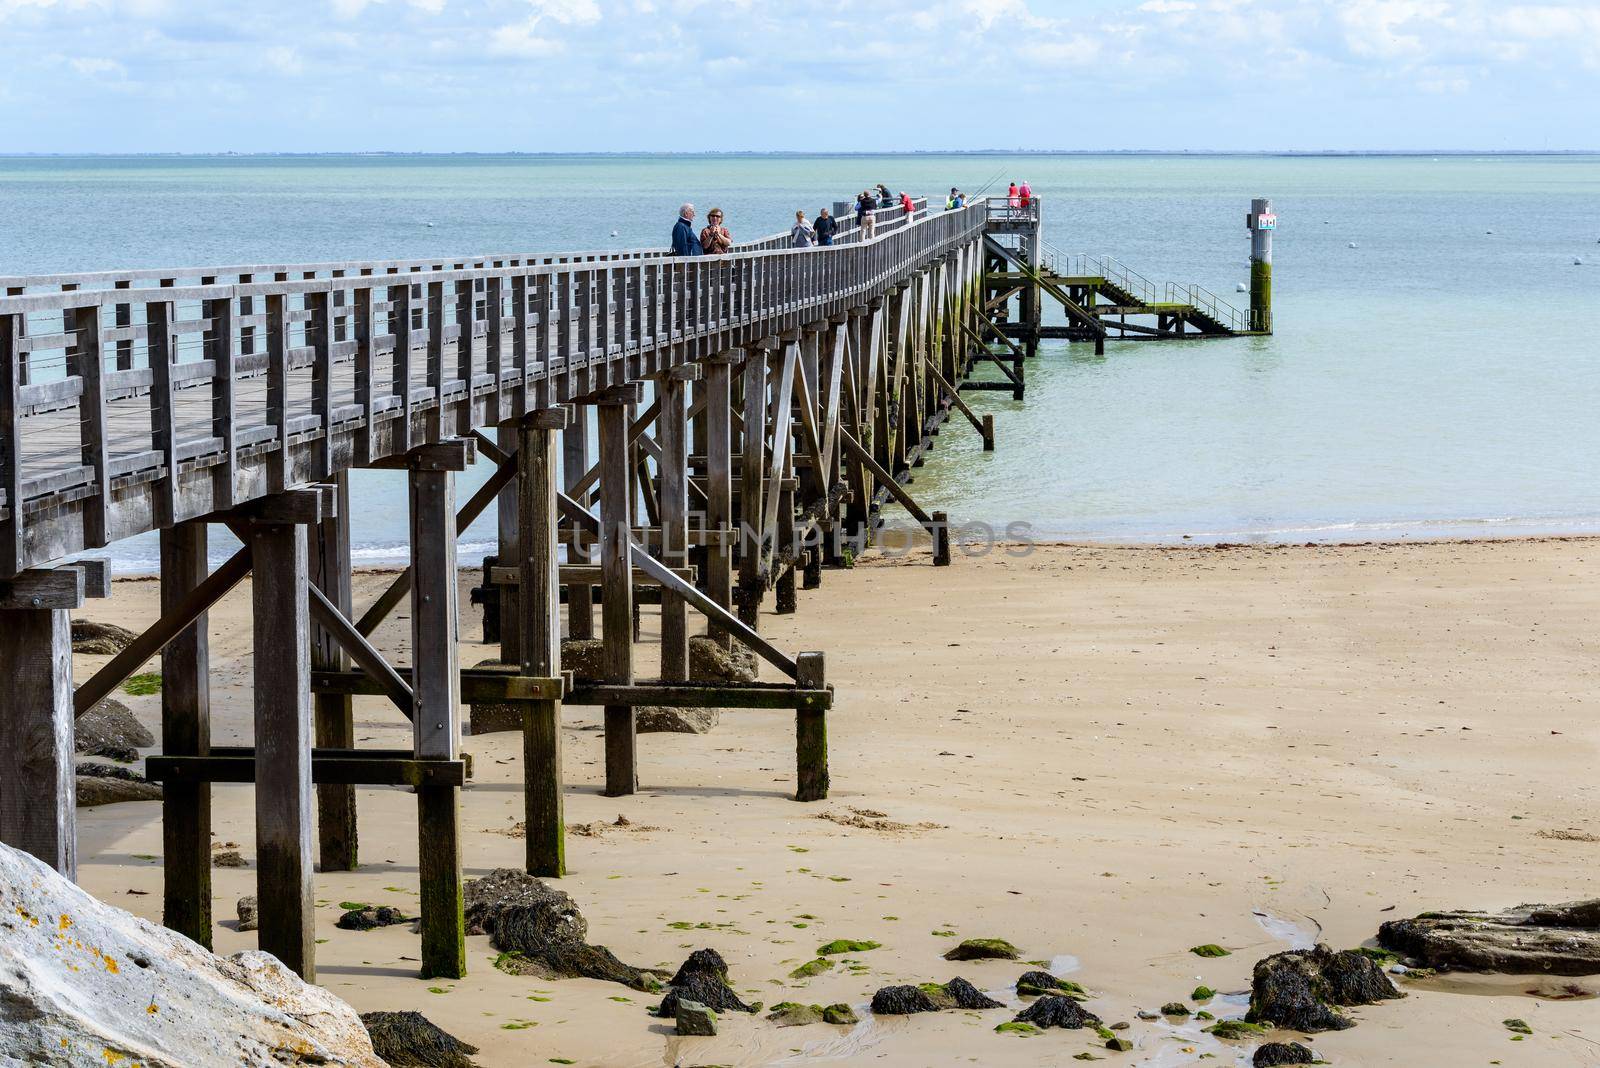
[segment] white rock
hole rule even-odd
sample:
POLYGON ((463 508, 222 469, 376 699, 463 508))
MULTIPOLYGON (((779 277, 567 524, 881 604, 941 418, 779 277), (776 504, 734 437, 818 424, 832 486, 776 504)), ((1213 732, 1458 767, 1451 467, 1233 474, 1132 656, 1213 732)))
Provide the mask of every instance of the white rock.
POLYGON ((99 901, 28 854, 0 844, 0 1036, 0 1065, 97 1066, 139 1064, 149 1068, 187 1068, 199 1065, 309 1064, 385 1068, 355 1011, 327 991, 303 982, 271 955, 257 950, 221 958, 178 934, 99 901))

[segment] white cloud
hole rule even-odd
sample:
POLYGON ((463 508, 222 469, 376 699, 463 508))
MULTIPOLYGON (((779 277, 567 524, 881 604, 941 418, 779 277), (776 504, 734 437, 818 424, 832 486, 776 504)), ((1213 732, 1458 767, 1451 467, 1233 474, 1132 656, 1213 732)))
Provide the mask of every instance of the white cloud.
POLYGON ((73 70, 86 77, 93 77, 101 75, 113 75, 120 76, 126 74, 126 70, 122 64, 116 60, 99 57, 75 57, 67 61, 73 70))
POLYGON ((514 58, 539 58, 553 55, 561 51, 561 44, 557 41, 536 34, 539 18, 533 17, 521 23, 502 26, 495 30, 490 39, 490 52, 496 55, 514 58))

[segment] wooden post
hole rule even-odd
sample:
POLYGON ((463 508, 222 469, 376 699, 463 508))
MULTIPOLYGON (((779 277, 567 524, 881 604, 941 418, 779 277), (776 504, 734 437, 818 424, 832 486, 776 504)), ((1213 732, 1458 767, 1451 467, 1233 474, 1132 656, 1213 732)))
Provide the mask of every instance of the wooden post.
MULTIPOLYGON (((658 427, 662 545, 660 560, 671 568, 687 565, 688 500, 687 377, 700 371, 697 364, 669 371, 658 379, 658 396, 661 407, 658 427)), ((688 679, 688 632, 687 607, 684 599, 664 589, 661 595, 661 678, 665 681, 681 681, 688 679)))
POLYGON ((253 585, 256 820, 260 949, 271 953, 308 982, 315 982, 311 780, 312 718, 310 687, 310 643, 306 530, 293 521, 258 522, 249 529, 254 569, 253 585))
MULTIPOLYGON (((604 644, 604 682, 631 686, 633 679, 632 638, 632 567, 630 537, 628 398, 635 395, 634 387, 622 387, 602 396, 598 406, 601 513, 600 552, 602 575, 602 633, 604 644)), ((637 784, 636 713, 632 706, 605 706, 606 797, 634 794, 637 784)))
MULTIPOLYGON (((212 945, 211 792, 210 783, 173 781, 162 783, 163 879, 163 924, 209 949, 212 945)), ((207 756, 210 746, 208 616, 203 612, 162 650, 162 754, 207 756)), ((177 609, 208 576, 208 528, 203 521, 191 521, 160 531, 160 604, 163 617, 177 609)))
MULTIPOLYGON (((796 714, 797 787, 796 800, 802 802, 822 800, 828 796, 829 778, 825 711, 799 710, 796 714)), ((824 654, 816 651, 798 654, 796 685, 804 689, 825 689, 824 654)))
MULTIPOLYGON (((521 592, 519 587, 501 586, 497 588, 500 655, 500 663, 509 665, 521 662, 521 611, 519 603, 521 592)), ((497 500, 498 537, 498 558, 503 566, 513 566, 519 555, 518 546, 520 495, 517 484, 514 480, 499 493, 497 500)), ((496 441, 502 451, 508 454, 518 446, 519 432, 516 427, 507 425, 497 428, 496 441)))
MULTIPOLYGON (((720 538, 707 552, 706 590, 709 597, 729 612, 733 611, 731 558, 732 546, 720 536, 732 528, 731 455, 731 396, 732 364, 738 353, 729 351, 707 358, 703 417, 706 429, 706 529, 720 538)), ((724 648, 731 646, 731 637, 726 629, 713 622, 707 630, 711 638, 724 648)))
MULTIPOLYGON (((555 431, 569 426, 567 409, 551 409, 530 414, 518 427, 518 550, 521 651, 520 669, 523 676, 559 677, 561 628, 558 577, 557 489, 555 431)), ((559 701, 534 701, 525 706, 524 749, 526 871, 539 877, 560 877, 565 874, 562 751, 559 701)))
MULTIPOLYGON (((410 539, 412 572, 413 740, 417 759, 458 759, 460 750, 460 731, 455 505, 455 471, 465 466, 457 442, 415 448, 409 455, 410 539)), ((429 785, 417 787, 421 932, 421 976, 460 978, 466 971, 458 787, 429 785)))
POLYGON ((951 553, 949 523, 947 514, 942 511, 933 511, 931 515, 933 526, 933 562, 935 566, 949 566, 951 562, 951 553))
MULTIPOLYGON (((572 420, 562 433, 563 485, 569 492, 582 481, 588 469, 589 435, 589 416, 586 407, 580 406, 574 411, 572 420)), ((568 616, 568 635, 574 639, 591 639, 593 635, 593 587, 588 585, 569 586, 567 594, 568 616)), ((575 563, 592 562, 594 550, 575 541, 569 548, 568 559, 575 563)))
POLYGON ((994 421, 992 413, 985 413, 982 418, 983 451, 993 451, 995 446, 994 421))
POLYGON ((54 571, 26 572, 11 582, 0 582, 0 626, 5 627, 5 640, 0 642, 0 677, 8 691, 0 706, 0 826, 0 842, 34 855, 69 879, 76 879, 76 807, 73 759, 74 727, 70 609, 82 605, 84 585, 82 572, 67 568, 54 571))
POLYGON ((764 593, 765 583, 761 566, 766 526, 763 507, 765 499, 763 478, 766 454, 767 408, 767 367, 766 348, 750 350, 744 366, 743 414, 739 544, 740 554, 740 580, 739 617, 749 628, 758 629, 760 604, 764 593))
MULTIPOLYGON (((352 615, 348 472, 341 472, 334 478, 336 513, 308 530, 308 557, 311 582, 346 619, 352 615)), ((324 871, 354 871, 358 865, 358 844, 356 798, 354 785, 326 784, 316 786, 320 867, 324 871)), ((320 748, 350 749, 356 744, 353 722, 353 699, 349 695, 322 693, 313 697, 315 745, 320 748)), ((347 670, 351 664, 347 653, 331 633, 313 621, 311 650, 312 670, 347 670)))

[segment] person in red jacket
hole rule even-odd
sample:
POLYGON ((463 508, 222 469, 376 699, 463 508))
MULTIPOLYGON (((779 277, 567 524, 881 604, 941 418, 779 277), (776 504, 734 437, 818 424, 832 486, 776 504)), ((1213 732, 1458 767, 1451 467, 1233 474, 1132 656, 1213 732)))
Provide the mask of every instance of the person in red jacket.
POLYGON ((903 212, 908 216, 914 213, 914 204, 912 199, 906 191, 902 191, 900 198, 900 202, 903 212))

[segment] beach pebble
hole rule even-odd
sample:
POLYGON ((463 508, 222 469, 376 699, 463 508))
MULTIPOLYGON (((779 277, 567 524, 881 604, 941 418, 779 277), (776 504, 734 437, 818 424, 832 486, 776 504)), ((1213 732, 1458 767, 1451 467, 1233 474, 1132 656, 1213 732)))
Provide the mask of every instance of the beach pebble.
POLYGON ((1387 969, 1390 974, 1401 975, 1406 974, 1411 970, 1402 964, 1394 964, 1387 969))
POLYGON ((717 1035, 716 1012, 701 1003, 688 1000, 680 1000, 677 1005, 675 1017, 676 1033, 681 1036, 695 1036, 710 1037, 717 1035))

